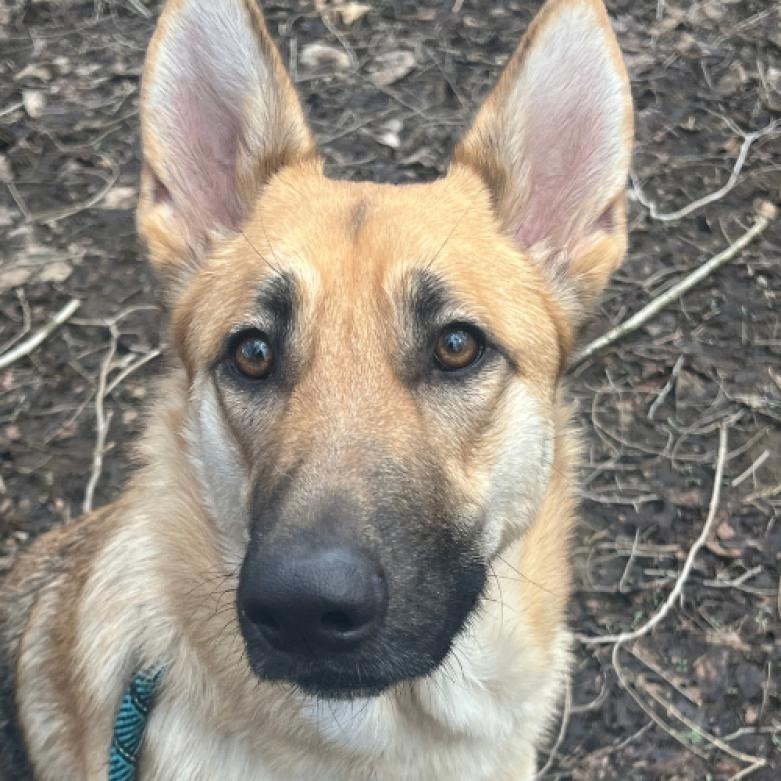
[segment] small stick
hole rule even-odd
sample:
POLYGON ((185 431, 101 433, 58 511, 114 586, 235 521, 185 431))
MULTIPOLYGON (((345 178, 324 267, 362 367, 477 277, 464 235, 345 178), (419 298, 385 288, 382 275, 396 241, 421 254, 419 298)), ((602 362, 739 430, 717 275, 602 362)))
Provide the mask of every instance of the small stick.
POLYGON ((775 206, 769 205, 757 218, 753 226, 728 247, 704 263, 663 294, 656 298, 629 318, 588 344, 574 355, 570 362, 570 368, 575 367, 600 350, 638 329, 669 304, 679 298, 720 267, 732 259, 763 232, 776 216, 775 206))
POLYGON ((680 355, 674 365, 669 378, 667 382, 657 395, 650 407, 647 416, 648 420, 653 420, 658 409, 665 401, 667 397, 674 387, 677 377, 683 365, 684 359, 684 355, 680 355))
POLYGON ((744 138, 733 168, 727 182, 715 191, 692 202, 682 208, 672 212, 663 213, 659 211, 656 204, 646 198, 636 177, 632 176, 632 183, 638 201, 649 210, 649 214, 653 219, 664 222, 677 221, 699 209, 722 198, 734 188, 738 181, 740 173, 745 163, 751 145, 758 139, 768 135, 775 134, 779 124, 777 120, 760 130, 743 134, 744 138))
POLYGON ((536 777, 543 779, 552 766, 557 754, 558 750, 562 743, 566 734, 570 719, 572 700, 571 684, 568 679, 564 693, 564 700, 562 717, 559 732, 555 742, 549 753, 546 763, 538 773, 536 777))
POLYGON ((753 475, 759 468, 766 461, 770 455, 770 451, 766 448, 759 457, 742 473, 732 480, 731 485, 733 488, 737 487, 749 477, 753 475))
POLYGON ((95 490, 102 472, 105 443, 112 416, 111 412, 106 413, 104 403, 106 395, 108 376, 118 343, 118 334, 116 324, 111 324, 110 329, 110 343, 105 357, 101 365, 95 399, 96 427, 96 439, 93 451, 93 465, 85 491, 83 503, 83 514, 89 514, 92 510, 95 490))
POLYGON ((636 529, 634 540, 630 554, 618 585, 618 589, 620 593, 625 593, 627 589, 628 576, 636 556, 640 533, 640 528, 636 529))
POLYGON ((40 329, 31 336, 0 356, 0 370, 5 368, 21 358, 30 354, 56 330, 66 322, 79 308, 81 301, 77 299, 72 299, 61 309, 40 329))
POLYGON ((684 587, 698 553, 708 539, 717 514, 720 500, 721 485, 727 452, 728 437, 726 424, 720 427, 720 434, 714 481, 708 514, 700 534, 690 549, 683 566, 666 600, 652 617, 637 629, 614 635, 586 636, 576 635, 584 645, 605 644, 620 644, 635 640, 647 634, 666 617, 678 598, 682 595, 684 587))

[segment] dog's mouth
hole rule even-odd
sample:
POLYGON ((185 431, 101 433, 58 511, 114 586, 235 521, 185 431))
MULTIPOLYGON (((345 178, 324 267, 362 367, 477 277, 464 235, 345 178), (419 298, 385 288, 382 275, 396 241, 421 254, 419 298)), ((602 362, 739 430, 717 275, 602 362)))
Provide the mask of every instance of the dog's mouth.
POLYGON ((401 683, 425 677, 436 670, 448 654, 461 627, 444 635, 440 631, 429 635, 427 639, 437 642, 422 643, 420 633, 415 637, 406 634, 395 638, 381 633, 355 652, 327 654, 291 654, 272 648, 245 619, 241 623, 247 651, 247 658, 254 673, 260 680, 289 684, 307 695, 321 699, 348 700, 375 697, 401 683))
POLYGON ((285 676, 279 680, 293 685, 304 694, 318 699, 339 700, 351 700, 377 697, 401 681, 360 674, 337 673, 328 669, 290 676, 285 676))

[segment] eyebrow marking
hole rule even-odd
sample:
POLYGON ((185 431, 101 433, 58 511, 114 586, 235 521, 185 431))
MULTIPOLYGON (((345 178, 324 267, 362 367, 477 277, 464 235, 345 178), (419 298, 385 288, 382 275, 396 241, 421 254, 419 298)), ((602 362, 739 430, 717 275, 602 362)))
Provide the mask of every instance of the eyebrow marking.
POLYGON ((445 284, 434 274, 427 270, 419 270, 411 273, 408 292, 415 328, 420 332, 426 332, 438 319, 444 310, 452 307, 451 298, 448 294, 445 284))
POLYGON ((518 364, 511 355, 511 351, 499 341, 488 324, 477 321, 466 312, 462 317, 458 314, 465 311, 464 306, 451 291, 445 281, 428 268, 413 270, 409 275, 407 285, 408 306, 412 321, 411 328, 414 340, 422 346, 431 338, 433 330, 446 325, 449 320, 463 321, 480 329, 485 335, 489 346, 501 354, 515 371, 519 370, 518 364))
POLYGON ((293 276, 286 272, 279 272, 272 275, 262 282, 257 299, 258 306, 264 310, 285 332, 291 327, 294 314, 295 302, 297 287, 293 276))

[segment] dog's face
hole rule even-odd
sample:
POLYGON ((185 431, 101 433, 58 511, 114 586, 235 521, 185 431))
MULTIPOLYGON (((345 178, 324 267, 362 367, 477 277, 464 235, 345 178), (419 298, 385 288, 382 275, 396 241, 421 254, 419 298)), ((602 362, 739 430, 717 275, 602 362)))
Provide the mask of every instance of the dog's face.
POLYGON ((185 0, 168 4, 149 50, 142 101, 145 163, 138 223, 170 295, 173 342, 190 378, 187 449, 198 474, 202 501, 214 523, 225 566, 240 565, 237 610, 251 666, 262 678, 286 680, 325 697, 363 695, 429 673, 441 662, 480 601, 492 561, 529 526, 545 494, 553 461, 556 388, 579 312, 600 290, 625 251, 622 193, 632 135, 627 77, 601 4, 591 0, 552 0, 541 13, 462 143, 446 178, 430 184, 398 187, 326 180, 297 100, 252 0, 185 0))

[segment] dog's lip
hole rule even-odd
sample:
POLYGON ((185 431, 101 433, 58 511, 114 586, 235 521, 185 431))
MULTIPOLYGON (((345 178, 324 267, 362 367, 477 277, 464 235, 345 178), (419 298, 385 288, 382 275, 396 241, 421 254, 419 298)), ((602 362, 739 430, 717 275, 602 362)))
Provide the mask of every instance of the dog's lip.
POLYGON ((377 697, 393 685, 392 683, 368 685, 364 682, 354 687, 330 687, 308 682, 297 682, 296 685, 300 691, 306 695, 319 699, 341 700, 345 701, 377 697))
POLYGON ((397 678, 379 678, 364 674, 357 676, 344 672, 317 670, 309 670, 305 672, 288 671, 278 674, 270 674, 267 670, 255 670, 260 679, 294 686, 305 695, 321 699, 350 700, 377 696, 402 680, 397 678))

